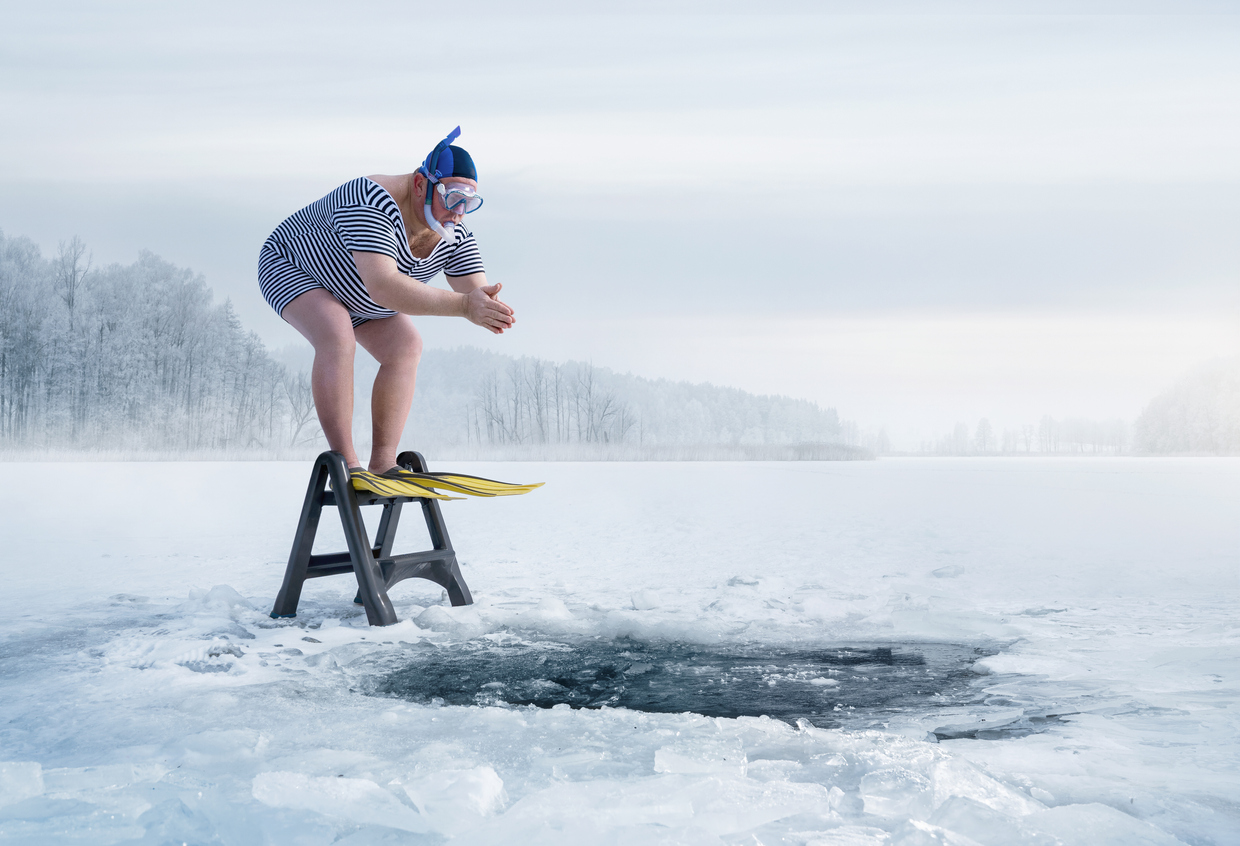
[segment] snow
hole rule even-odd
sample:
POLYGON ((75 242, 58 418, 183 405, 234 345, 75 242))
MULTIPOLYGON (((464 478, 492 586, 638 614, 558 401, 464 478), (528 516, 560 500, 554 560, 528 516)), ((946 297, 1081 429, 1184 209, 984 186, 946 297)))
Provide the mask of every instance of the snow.
MULTIPOLYGON (((454 609, 430 582, 405 581, 391 591, 400 624, 368 628, 347 575, 307 582, 296 620, 270 619, 310 468, 300 463, 82 463, 55 467, 0 463, 6 613, 0 626, 0 843, 502 843, 1089 844, 1240 843, 1240 622, 1240 462, 1233 459, 902 459, 859 463, 643 463, 453 464, 453 470, 547 485, 529 496, 447 503, 443 510, 476 605, 454 609), (461 706, 375 694, 380 679, 433 652, 616 642, 650 646, 670 642, 794 652, 831 647, 951 648, 977 657, 958 684, 969 695, 905 699, 879 713, 847 697, 885 682, 877 674, 802 673, 801 689, 837 699, 838 728, 782 719, 497 704, 461 706)), ((345 548, 329 509, 318 549, 345 548)), ((398 550, 425 542, 412 514, 402 525, 398 550)), ((651 660, 638 655, 627 672, 645 678, 651 660)), ((796 674, 770 672, 776 692, 796 674)))

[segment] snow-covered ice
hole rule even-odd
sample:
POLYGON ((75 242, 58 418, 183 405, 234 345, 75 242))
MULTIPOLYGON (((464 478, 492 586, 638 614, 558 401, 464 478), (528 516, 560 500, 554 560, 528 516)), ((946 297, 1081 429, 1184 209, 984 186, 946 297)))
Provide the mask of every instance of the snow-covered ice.
MULTIPOLYGON (((644 463, 456 464, 454 470, 548 485, 529 496, 447 503, 444 512, 476 605, 451 609, 437 585, 409 580, 392 589, 399 625, 368 628, 347 575, 308 582, 296 620, 270 619, 310 468, 298 463, 85 463, 48 467, 0 463, 5 613, 0 625, 0 843, 274 843, 1093 844, 1240 843, 1240 461, 1232 459, 901 459, 859 463, 644 463), (664 647, 686 654, 802 654, 831 649, 949 650, 968 678, 876 710, 859 691, 888 683, 879 672, 771 668, 768 681, 833 703, 826 720, 507 705, 497 682, 481 681, 473 705, 399 694, 385 681, 436 654, 504 656, 592 645, 628 650, 628 676, 655 673, 664 647)), ((397 549, 425 545, 419 520, 405 519, 397 549)), ((344 549, 328 509, 318 548, 344 549)))

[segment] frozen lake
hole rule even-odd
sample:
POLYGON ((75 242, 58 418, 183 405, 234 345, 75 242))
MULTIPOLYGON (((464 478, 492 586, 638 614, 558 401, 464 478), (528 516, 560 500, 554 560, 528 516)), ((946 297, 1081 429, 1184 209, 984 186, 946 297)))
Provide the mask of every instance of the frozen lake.
MULTIPOLYGON (((348 575, 307 582, 297 619, 271 620, 310 466, 306 463, 158 463, 0 464, 0 522, 7 611, 0 628, 0 843, 282 843, 1072 844, 1240 843, 1240 459, 902 459, 857 463, 587 463, 435 465, 431 467, 547 486, 527 496, 445 503, 443 510, 476 605, 454 609, 430 582, 406 581, 391 590, 400 624, 368 628, 348 575)), ((426 546, 420 519, 405 518, 396 551, 426 546)), ((318 549, 344 549, 333 509, 326 510, 318 549)))

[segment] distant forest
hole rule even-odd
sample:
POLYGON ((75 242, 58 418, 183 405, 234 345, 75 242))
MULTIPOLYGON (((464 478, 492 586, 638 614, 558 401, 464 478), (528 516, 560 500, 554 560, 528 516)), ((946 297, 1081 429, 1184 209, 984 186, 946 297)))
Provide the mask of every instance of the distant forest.
POLYGON ((154 447, 185 450, 246 448, 289 439, 298 417, 305 418, 306 396, 290 399, 300 382, 272 360, 257 335, 243 329, 229 302, 215 304, 203 278, 144 252, 133 265, 93 268, 84 244, 76 238, 61 244, 56 256, 46 260, 32 241, 0 235, 0 444, 11 447, 83 447, 130 450, 154 447))
POLYGON ((1129 424, 1120 419, 1096 420, 1078 417, 1059 419, 1044 414, 1036 424, 1026 424, 1016 428, 996 429, 987 418, 982 418, 973 429, 963 422, 957 423, 951 433, 921 445, 921 453, 953 456, 1038 454, 1063 455, 1117 455, 1129 453, 1132 448, 1129 424))
MULTIPOLYGON (((32 240, 0 234, 0 448, 15 450, 92 449, 123 453, 147 452, 306 455, 325 448, 314 413, 308 375, 313 352, 304 344, 273 354, 241 324, 229 302, 216 303, 203 278, 144 251, 134 264, 94 267, 86 245, 76 238, 61 243, 55 256, 46 259, 32 240)), ((420 369, 418 391, 405 442, 412 447, 478 456, 540 453, 548 457, 783 458, 867 458, 855 426, 811 402, 711 386, 643 379, 576 362, 558 364, 530 358, 517 359, 467 348, 427 351, 420 369)), ((360 396, 368 394, 375 363, 359 352, 357 388, 360 396)), ((366 447, 368 402, 361 401, 355 426, 359 447, 366 447)))

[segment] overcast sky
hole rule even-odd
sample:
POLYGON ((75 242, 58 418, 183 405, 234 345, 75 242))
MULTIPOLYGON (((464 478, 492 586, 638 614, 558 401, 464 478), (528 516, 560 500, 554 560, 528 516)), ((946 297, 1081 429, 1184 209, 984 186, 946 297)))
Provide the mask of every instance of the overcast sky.
MULTIPOLYGON (((582 14, 565 5, 456 4, 320 3, 4 3, 0 48, 0 230, 33 238, 49 253, 63 237, 82 235, 98 262, 132 261, 143 248, 198 271, 272 347, 300 340, 261 300, 253 274, 258 247, 281 218, 356 175, 409 172, 455 124, 479 166, 486 207, 471 218, 492 280, 503 282, 519 326, 501 338, 444 318, 419 321, 430 342, 579 359, 655 377, 687 378, 816 399, 867 425, 886 425, 903 445, 983 416, 1012 427, 1047 414, 1134 417, 1147 399, 1196 362, 1240 351, 1240 21, 1237 15, 796 14, 823 4, 784 4, 787 14, 702 13, 728 4, 625 4, 677 13, 582 14)), ((1234 13, 1236 3, 1180 3, 1170 8, 1234 13)))

